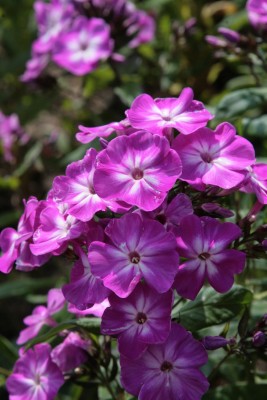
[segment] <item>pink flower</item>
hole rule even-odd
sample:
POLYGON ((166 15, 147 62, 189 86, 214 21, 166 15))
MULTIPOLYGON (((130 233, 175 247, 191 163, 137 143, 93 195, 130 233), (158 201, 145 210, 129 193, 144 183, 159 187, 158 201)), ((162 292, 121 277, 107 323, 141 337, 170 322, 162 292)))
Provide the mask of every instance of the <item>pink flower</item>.
POLYGON ((101 318, 106 308, 110 306, 108 299, 105 299, 105 300, 98 304, 93 304, 95 305, 91 307, 84 310, 80 310, 73 305, 71 304, 68 305, 68 310, 69 312, 74 314, 78 317, 84 316, 87 315, 93 315, 96 317, 101 318))
POLYGON ((46 53, 53 50, 56 41, 61 34, 68 29, 73 20, 74 8, 72 4, 64 4, 64 5, 54 1, 50 3, 46 3, 38 0, 34 4, 36 19, 38 26, 39 33, 39 37, 33 44, 33 52, 39 54, 46 53))
POLYGON ((95 192, 93 184, 93 178, 95 170, 95 162, 97 154, 97 150, 93 149, 88 150, 85 156, 82 160, 72 163, 67 167, 66 176, 60 176, 56 177, 53 183, 53 190, 56 201, 68 204, 68 214, 73 216, 82 221, 87 221, 91 220, 96 212, 101 210, 104 211, 107 207, 107 202, 103 201, 95 192))
POLYGON ((191 184, 203 186, 208 184, 217 186, 224 189, 229 189, 235 187, 243 181, 246 175, 246 168, 255 162, 255 157, 254 149, 251 143, 244 138, 237 135, 234 127, 228 123, 219 124, 214 132, 208 128, 202 128, 188 136, 180 135, 173 141, 173 147, 177 152, 181 159, 183 168, 180 179, 187 181, 191 184))
POLYGON ((240 190, 247 193, 255 193, 259 202, 263 204, 267 204, 267 164, 259 163, 257 163, 247 168, 248 172, 246 177, 240 190))
POLYGON ((234 282, 234 274, 238 274, 242 272, 245 266, 245 253, 234 249, 228 249, 228 247, 233 241, 241 236, 241 231, 239 227, 231 222, 221 223, 214 218, 206 217, 198 217, 194 215, 184 217, 180 224, 180 236, 177 240, 179 255, 187 260, 179 266, 174 285, 179 295, 189 299, 194 300, 206 279, 218 293, 223 293, 229 290, 232 286, 234 282))
POLYGON ((118 200, 123 201, 131 205, 135 205, 146 211, 150 211, 156 208, 162 203, 166 196, 168 191, 173 185, 181 173, 181 165, 180 160, 176 153, 171 149, 167 140, 162 137, 148 133, 137 132, 128 136, 120 136, 111 141, 105 150, 98 154, 94 182, 94 187, 97 194, 102 198, 108 200, 118 200))
POLYGON ((14 162, 15 158, 12 152, 13 145, 16 143, 23 145, 27 142, 29 138, 20 125, 19 117, 15 113, 8 116, 4 115, 0 110, 0 139, 1 145, 3 149, 3 154, 5 161, 10 163, 14 162))
POLYGON ((111 54, 113 46, 113 42, 110 38, 110 28, 101 18, 94 18, 88 19, 84 17, 80 17, 76 22, 72 30, 67 33, 61 34, 56 47, 53 53, 52 58, 58 65, 76 75, 84 75, 95 69, 100 61, 108 58, 111 54))
POLYGON ((51 358, 54 363, 59 367, 62 372, 67 372, 77 367, 86 362, 88 358, 88 354, 87 350, 91 347, 91 340, 85 340, 80 337, 78 333, 74 332, 70 332, 61 344, 57 345, 51 352, 51 358))
POLYGON ((110 289, 118 296, 122 298, 128 297, 143 277, 147 284, 158 292, 163 293, 168 291, 172 285, 173 281, 178 269, 179 258, 176 249, 176 244, 174 235, 165 231, 164 227, 157 221, 142 220, 138 214, 127 214, 119 219, 114 219, 110 222, 105 231, 110 240, 109 244, 97 241, 90 244, 89 251, 89 261, 93 275, 102 279, 105 286, 110 289))
POLYGON ((22 76, 21 74, 20 81, 25 82, 31 81, 37 78, 41 74, 48 64, 50 59, 50 55, 46 53, 42 54, 37 53, 33 52, 32 54, 32 58, 26 62, 26 69, 22 76))
POLYGON ((33 242, 30 246, 31 251, 35 255, 47 254, 56 251, 58 255, 64 252, 67 247, 70 240, 78 238, 87 228, 86 224, 67 214, 63 207, 58 206, 53 201, 49 200, 46 207, 42 211, 40 214, 40 224, 33 237, 33 242))
POLYGON ((191 334, 181 326, 173 323, 170 335, 164 344, 149 345, 147 350, 137 359, 130 359, 121 355, 121 379, 123 387, 131 394, 137 397, 138 395, 138 400, 160 400, 164 399, 173 400, 200 400, 209 387, 209 384, 204 374, 198 369, 207 362, 207 355, 202 344, 194 339, 191 334))
POLYGON ((247 11, 248 13, 248 17, 251 24, 257 29, 262 30, 266 30, 267 28, 267 7, 266 0, 248 0, 246 6, 247 11))
POLYGON ((157 99, 153 100, 151 96, 144 94, 137 97, 132 104, 130 110, 127 111, 127 116, 132 126, 138 129, 143 129, 155 134, 164 135, 166 131, 166 129, 173 128, 186 135, 191 133, 202 127, 206 126, 207 122, 213 117, 204 107, 202 103, 193 99, 193 92, 191 88, 185 88, 177 99, 175 98, 157 99))
POLYGON ((64 383, 63 375, 57 365, 52 361, 50 356, 51 350, 51 346, 46 343, 36 345, 33 349, 28 350, 16 363, 12 374, 8 378, 6 382, 7 389, 10 395, 9 400, 53 400, 57 394, 59 389, 64 383))
POLYGON ((76 133, 76 139, 80 142, 84 144, 92 142, 95 138, 104 138, 109 137, 112 133, 116 133, 118 135, 128 134, 135 133, 137 130, 131 127, 127 118, 119 122, 113 122, 106 125, 101 126, 97 127, 87 127, 79 125, 80 132, 76 133))
POLYGON ((109 296, 110 307, 105 310, 102 318, 101 329, 101 333, 105 335, 118 335, 119 352, 130 359, 137 358, 146 350, 149 344, 161 343, 165 341, 169 334, 171 326, 171 311, 173 296, 171 290, 163 294, 159 294, 145 284, 139 283, 131 294, 127 299, 121 299, 114 295, 109 296))
POLYGON ((14 262, 16 261, 16 269, 27 271, 40 266, 46 262, 51 255, 34 255, 29 248, 32 241, 34 231, 37 227, 39 220, 39 214, 43 206, 43 202, 39 202, 35 197, 30 197, 28 201, 24 201, 25 210, 19 221, 17 231, 12 228, 7 228, 2 231, 0 235, 0 246, 2 249, 2 255, 0 258, 0 271, 4 273, 9 273, 11 270, 14 262))
POLYGON ((44 325, 52 326, 56 326, 56 321, 51 317, 58 312, 63 308, 65 303, 65 299, 62 293, 61 289, 52 289, 48 292, 47 301, 47 307, 43 306, 39 306, 35 307, 31 315, 26 317, 23 321, 28 327, 22 330, 17 341, 19 345, 23 344, 36 336, 44 325))

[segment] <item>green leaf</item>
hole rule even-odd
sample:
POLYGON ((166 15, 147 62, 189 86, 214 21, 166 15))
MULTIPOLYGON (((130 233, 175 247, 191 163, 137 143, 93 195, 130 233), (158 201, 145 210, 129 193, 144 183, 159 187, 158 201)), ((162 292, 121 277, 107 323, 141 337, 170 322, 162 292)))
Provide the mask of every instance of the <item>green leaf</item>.
POLYGON ((253 399, 258 400, 266 398, 267 388, 267 384, 250 384, 246 384, 228 385, 223 387, 221 386, 209 391, 201 400, 227 400, 231 399, 244 400, 249 400, 253 399))
POLYGON ((1 356, 0 365, 3 367, 7 368, 11 368, 17 359, 18 357, 17 350, 15 346, 6 338, 4 336, 0 335, 0 352, 1 356))
POLYGON ((227 293, 222 295, 216 292, 211 288, 205 288, 197 297, 194 301, 190 301, 181 308, 177 316, 180 323, 188 329, 193 331, 205 328, 210 326, 224 323, 230 320, 237 315, 247 306, 252 302, 252 293, 247 289, 241 286, 236 286, 227 293))
POLYGON ((77 326, 76 321, 77 320, 66 321, 49 330, 47 333, 43 334, 40 335, 31 340, 26 344, 25 349, 27 350, 33 346, 39 343, 48 341, 57 335, 57 334, 66 329, 71 329, 77 326))
POLYGON ((34 279, 26 278, 22 280, 11 281, 13 282, 2 283, 0 286, 0 300, 19 296, 23 296, 40 291, 40 289, 44 289, 51 288, 54 283, 54 279, 47 278, 41 279, 34 279))
POLYGON ((250 119, 252 118, 245 118, 242 120, 243 130, 244 131, 246 135, 257 136, 261 138, 267 137, 267 115, 263 115, 261 116, 256 118, 250 119))
POLYGON ((226 119, 228 118, 239 117, 245 114, 249 111, 259 108, 265 107, 267 103, 267 88, 247 88, 232 92, 225 96, 220 102, 217 106, 216 117, 226 119))
POLYGON ((81 327, 84 328, 91 333, 98 334, 100 333, 101 318, 88 317, 90 318, 83 317, 85 318, 81 318, 77 319, 76 324, 81 327))

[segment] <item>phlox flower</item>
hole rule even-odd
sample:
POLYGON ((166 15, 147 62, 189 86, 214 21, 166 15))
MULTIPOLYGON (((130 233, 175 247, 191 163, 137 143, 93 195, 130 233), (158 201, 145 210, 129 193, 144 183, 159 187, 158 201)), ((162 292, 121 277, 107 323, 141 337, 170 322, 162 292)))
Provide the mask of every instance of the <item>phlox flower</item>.
POLYGON ((40 54, 38 53, 32 52, 32 58, 26 62, 26 69, 24 73, 19 77, 22 82, 26 82, 31 81, 37 78, 41 74, 48 64, 50 60, 50 55, 47 53, 40 54))
POLYGON ((119 200, 137 206, 146 211, 150 211, 156 208, 162 203, 166 196, 168 191, 173 185, 181 173, 181 165, 180 160, 175 151, 170 149, 169 143, 166 138, 151 134, 147 132, 138 132, 127 136, 121 136, 114 139, 108 144, 107 148, 99 153, 96 163, 96 170, 94 176, 94 187, 97 194, 102 198, 108 200, 119 200))
POLYGON ((248 193, 255 193, 259 202, 263 204, 267 204, 267 164, 259 163, 257 163, 247 168, 248 173, 243 183, 243 186, 239 189, 242 191, 248 193))
POLYGON ((74 305, 80 310, 83 310, 91 307, 96 303, 100 303, 106 299, 110 293, 110 292, 103 284, 102 280, 92 275, 90 266, 87 254, 84 253, 82 249, 77 249, 76 247, 76 252, 78 252, 79 260, 75 262, 74 266, 71 272, 71 282, 63 286, 62 291, 67 301, 74 305))
POLYGON ((83 75, 90 72, 96 68, 100 60, 106 60, 111 54, 113 46, 113 42, 110 38, 110 29, 103 19, 97 18, 88 19, 84 17, 79 17, 70 32, 61 34, 53 53, 52 58, 58 65, 76 75, 83 75))
POLYGON ((237 135, 234 127, 228 123, 220 123, 214 132, 208 128, 202 128, 188 136, 182 135, 177 136, 172 145, 179 155, 182 162, 182 174, 180 179, 184 180, 193 185, 214 185, 224 189, 230 189, 240 184, 244 179, 246 175, 246 168, 255 162, 255 157, 254 149, 251 143, 244 138, 237 135))
POLYGON ((47 306, 38 306, 34 308, 32 314, 29 316, 25 317, 23 321, 28 327, 22 330, 17 341, 19 345, 23 344, 36 336, 44 325, 52 326, 56 326, 56 321, 51 317, 58 312, 64 307, 65 303, 65 299, 62 293, 61 289, 52 289, 48 292, 47 299, 47 306))
POLYGON ((59 367, 62 372, 67 372, 79 366, 85 362, 88 358, 88 354, 87 350, 91 347, 91 341, 82 339, 78 333, 74 332, 70 332, 61 344, 57 345, 51 352, 51 358, 54 363, 59 367))
POLYGON ((35 15, 37 23, 39 33, 39 37, 33 44, 33 52, 39 54, 43 54, 53 50, 56 41, 61 34, 68 29, 73 20, 74 12, 74 8, 71 3, 65 4, 61 4, 55 1, 48 3, 39 0, 34 3, 35 15))
POLYGON ((40 223, 33 236, 33 242, 30 246, 31 251, 35 255, 47 254, 56 251, 58 255, 64 252, 70 240, 78 238, 87 229, 87 225, 85 223, 78 220, 74 217, 68 214, 67 212, 61 204, 58 205, 51 200, 47 200, 46 205, 41 212, 39 217, 40 223))
POLYGON ((149 218, 154 219, 158 221, 164 225, 167 230, 171 230, 174 227, 178 227, 182 219, 187 215, 193 214, 193 208, 192 203, 190 199, 186 194, 181 193, 176 196, 168 203, 166 198, 164 201, 158 208, 151 212, 147 212, 141 211, 141 215, 145 218, 149 218))
POLYGON ((91 220, 96 212, 101 210, 104 211, 107 207, 107 203, 98 196, 95 192, 93 184, 93 178, 95 170, 95 163, 97 152, 95 149, 91 148, 87 152, 85 156, 82 160, 71 163, 66 170, 66 176, 59 176, 54 179, 53 186, 53 192, 57 202, 60 202, 68 204, 68 214, 73 216, 82 221, 87 221, 91 220))
POLYGON ((80 310, 73 305, 74 304, 69 303, 68 307, 68 311, 71 313, 75 314, 78 318, 84 316, 89 315, 93 315, 96 317, 101 318, 106 308, 110 306, 108 299, 106 299, 100 303, 97 303, 93 306, 84 310, 80 310))
POLYGON ((170 334, 166 341, 162 344, 154 344, 149 345, 146 351, 137 359, 131 359, 121 355, 120 361, 121 365, 121 379, 123 387, 131 394, 139 398, 137 400, 160 400, 164 399, 173 400, 200 400, 209 387, 209 384, 204 374, 198 369, 207 362, 207 354, 202 344, 193 338, 191 334, 185 330, 182 326, 173 323, 170 334))
POLYGON ((102 126, 96 127, 86 127, 79 124, 79 131, 76 135, 76 139, 80 142, 84 144, 89 143, 97 138, 104 138, 109 137, 112 133, 116 133, 118 136, 124 134, 129 135, 127 134, 135 133, 137 130, 131 127, 129 122, 127 118, 119 122, 113 122, 102 126))
POLYGON ((57 365, 52 361, 50 356, 51 350, 51 346, 47 343, 37 344, 33 349, 29 349, 25 354, 23 354, 15 364, 13 372, 8 378, 6 382, 6 386, 10 396, 9 397, 10 400, 54 400, 59 390, 64 383, 63 375, 57 365))
POLYGON ((171 291, 161 294, 159 294, 145 284, 139 283, 127 299, 121 299, 113 294, 109 296, 110 307, 106 309, 102 317, 101 329, 101 333, 105 335, 118 335, 118 340, 119 350, 121 354, 132 359, 140 356, 147 348, 149 344, 161 343, 165 341, 169 334, 171 326, 171 311, 173 296, 171 291))
POLYGON ((213 117, 204 107, 202 103, 193 99, 193 92, 191 88, 184 88, 179 97, 178 98, 154 99, 147 94, 143 94, 137 97, 133 102, 130 109, 126 113, 132 127, 139 129, 143 129, 155 134, 163 135, 170 128, 174 128, 185 135, 189 134, 202 127, 206 126, 207 122, 213 117))
POLYGON ((252 25, 257 29, 262 30, 266 30, 267 28, 267 5, 266 0, 248 0, 246 6, 247 11, 249 20, 252 25))
POLYGON ((218 293, 223 293, 229 290, 232 286, 234 282, 234 274, 238 274, 242 272, 245 266, 245 253, 237 250, 228 248, 231 243, 236 239, 240 237, 242 232, 238 226, 229 222, 221 223, 214 218, 206 217, 199 218, 195 215, 191 215, 183 218, 180 224, 180 237, 177 238, 178 251, 180 256, 186 259, 179 267, 176 277, 174 285, 179 295, 189 299, 194 300, 206 280, 218 293))
POLYGON ((178 269, 179 258, 176 249, 176 242, 173 234, 165 231, 164 227, 157 221, 144 220, 137 214, 126 214, 119 219, 112 219, 105 231, 109 239, 109 243, 105 243, 97 241, 91 243, 89 250, 89 261, 93 275, 102 279, 105 286, 110 289, 118 296, 122 298, 128 297, 141 279, 144 278, 145 282, 159 293, 163 293, 168 291, 172 285, 173 281, 178 269))
POLYGON ((0 110, 0 140, 4 159, 11 164, 14 160, 14 156, 12 153, 12 147, 16 142, 22 145, 26 143, 29 138, 22 128, 18 117, 15 113, 8 116, 3 114, 0 110))
POLYGON ((2 249, 2 254, 0 258, 0 271, 4 273, 9 273, 11 270, 14 262, 16 262, 16 269, 27 271, 40 266, 46 262, 51 255, 34 255, 30 249, 34 232, 37 227, 39 220, 38 216, 43 206, 43 202, 39 202, 35 197, 30 197, 28 201, 24 201, 24 212, 19 221, 17 230, 10 228, 5 228, 0 235, 0 246, 2 249))

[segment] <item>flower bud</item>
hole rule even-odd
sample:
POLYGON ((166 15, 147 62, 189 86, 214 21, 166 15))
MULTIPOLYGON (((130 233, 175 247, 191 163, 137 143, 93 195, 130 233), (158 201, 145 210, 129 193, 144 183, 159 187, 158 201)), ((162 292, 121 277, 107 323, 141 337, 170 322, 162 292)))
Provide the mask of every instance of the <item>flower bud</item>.
POLYGON ((252 341, 254 347, 261 347, 265 344, 266 340, 266 336, 263 331, 259 331, 255 332, 253 336, 252 341))
POLYGON ((218 29, 218 32, 227 40, 232 43, 238 43, 240 40, 240 34, 237 32, 228 28, 222 27, 218 29))
POLYGON ((206 349, 207 350, 214 350, 219 348, 224 347, 229 344, 233 346, 236 342, 235 338, 233 338, 227 339, 221 336, 207 336, 202 339, 202 343, 206 349))

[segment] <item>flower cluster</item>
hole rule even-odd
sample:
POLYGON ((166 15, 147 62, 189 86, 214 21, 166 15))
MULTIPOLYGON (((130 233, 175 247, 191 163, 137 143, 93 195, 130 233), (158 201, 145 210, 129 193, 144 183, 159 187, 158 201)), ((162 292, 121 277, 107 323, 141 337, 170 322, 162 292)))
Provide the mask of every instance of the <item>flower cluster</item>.
MULTIPOLYGON (((49 291, 47 307, 37 307, 24 321, 28 327, 22 331, 18 343, 22 344, 37 334, 44 324, 55 325, 54 315, 63 307, 62 293, 76 315, 98 312, 102 317, 101 334, 117 338, 121 367, 121 383, 126 390, 140 400, 149 399, 199 400, 208 388, 208 382, 199 368, 208 361, 205 347, 171 317, 175 297, 194 300, 204 284, 210 284, 218 293, 225 293, 232 287, 235 275, 243 272, 247 255, 238 247, 243 233, 240 225, 219 220, 231 216, 232 212, 219 206, 217 202, 220 197, 236 191, 254 192, 260 205, 267 203, 266 165, 255 163, 254 149, 249 141, 237 135, 234 127, 225 121, 214 130, 205 127, 212 116, 202 103, 194 99, 193 91, 186 87, 178 98, 154 99, 147 94, 140 95, 133 102, 124 120, 93 128, 81 126, 76 138, 83 143, 88 143, 98 136, 101 140, 102 150, 89 149, 83 159, 72 163, 67 167, 65 175, 56 177, 47 198, 41 202, 32 197, 27 202, 17 230, 7 228, 1 232, 0 241, 3 252, 0 262, 0 271, 9 273, 15 261, 17 269, 27 270, 41 266, 52 256, 58 256, 68 250, 73 252, 75 259, 69 282, 63 286, 62 292, 49 291), (112 133, 116 133, 115 139, 106 140, 112 133)), ((30 391, 29 399, 38 399, 37 390, 45 390, 45 383, 50 382, 55 394, 62 383, 62 374, 75 366, 66 365, 64 351, 75 346, 80 348, 75 365, 85 362, 86 356, 82 338, 69 337, 49 353, 47 344, 41 355, 38 346, 22 355, 9 379, 7 386, 12 398, 23 399, 22 391, 30 391), (45 367, 25 371, 25 364, 31 360, 36 364, 45 363, 45 367), (26 382, 23 388, 15 384, 19 380, 26 382)), ((52 394, 47 394, 47 399, 52 398, 52 394)))
POLYGON ((19 119, 16 114, 12 114, 8 116, 4 115, 0 110, 0 139, 3 155, 6 162, 12 163, 14 160, 14 155, 12 151, 15 144, 18 143, 21 145, 25 144, 28 140, 28 135, 24 131, 20 125, 19 119))
POLYGON ((28 61, 26 70, 21 79, 25 81, 31 81, 39 76, 51 60, 59 66, 75 75, 84 75, 95 69, 100 61, 104 61, 110 57, 118 61, 123 61, 123 55, 116 53, 126 44, 132 48, 153 39, 155 27, 153 19, 143 11, 136 9, 133 3, 126 0, 105 0, 101 1, 91 0, 52 0, 48 3, 41 0, 36 0, 34 5, 36 22, 38 26, 38 37, 32 45, 32 58, 28 61), (120 38, 124 38, 122 43, 120 38))

